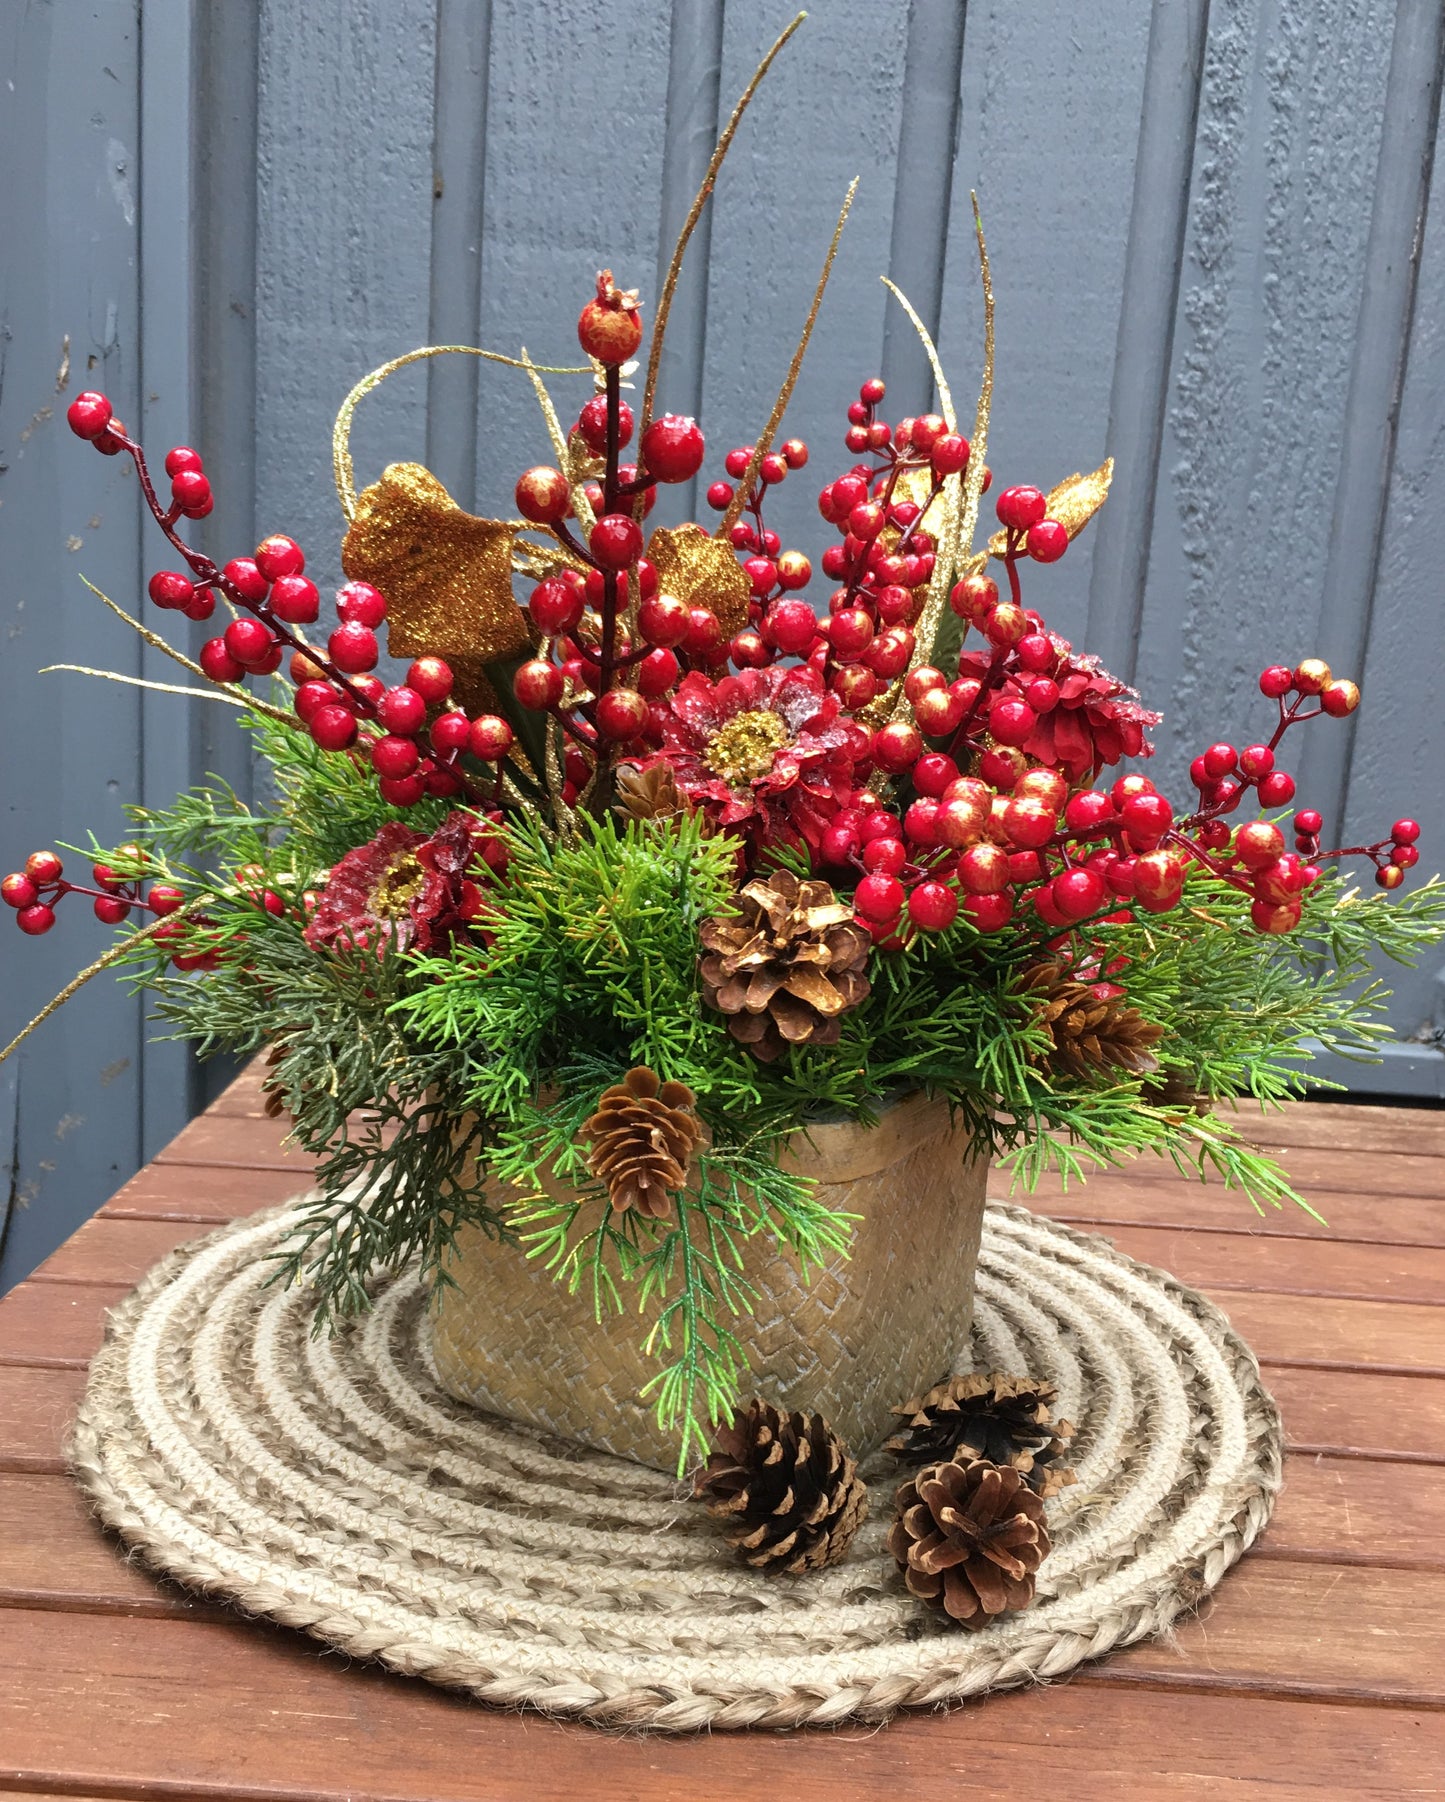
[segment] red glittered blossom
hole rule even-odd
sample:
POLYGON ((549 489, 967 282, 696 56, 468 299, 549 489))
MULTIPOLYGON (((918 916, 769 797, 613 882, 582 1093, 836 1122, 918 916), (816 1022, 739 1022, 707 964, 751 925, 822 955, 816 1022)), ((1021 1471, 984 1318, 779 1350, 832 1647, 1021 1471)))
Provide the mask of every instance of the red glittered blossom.
MULTIPOLYGON (((1073 653, 1063 640, 1053 639, 1064 656, 1053 677, 1059 687, 1059 704, 1038 716, 1036 727, 1021 747, 1026 755, 1049 767, 1062 769, 1074 783, 1091 779, 1105 766, 1116 764, 1125 757, 1148 757, 1154 753, 1145 730, 1158 724, 1163 716, 1142 706, 1137 692, 1104 669, 1098 657, 1073 653)), ((961 674, 984 678, 991 662, 987 654, 971 653, 960 659, 961 674)))
POLYGON ((463 812, 452 812, 431 837, 398 821, 387 824, 370 842, 346 854, 332 870, 304 936, 313 949, 350 945, 383 953, 387 948, 425 952, 444 949, 455 937, 471 932, 487 907, 477 876, 482 875, 481 861, 498 844, 488 823, 463 812))
POLYGON ((685 676, 672 696, 663 721, 664 748, 641 762, 644 769, 667 764, 686 803, 705 812, 715 827, 747 839, 753 845, 805 842, 815 850, 830 819, 850 796, 854 763, 868 750, 868 735, 842 712, 840 703, 810 666, 770 666, 712 680, 698 671, 685 676))

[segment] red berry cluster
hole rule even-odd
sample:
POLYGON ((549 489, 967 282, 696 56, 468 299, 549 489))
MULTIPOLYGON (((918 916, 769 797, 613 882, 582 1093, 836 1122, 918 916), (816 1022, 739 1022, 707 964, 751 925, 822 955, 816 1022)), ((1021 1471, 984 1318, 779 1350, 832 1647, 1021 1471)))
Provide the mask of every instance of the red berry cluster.
MULTIPOLYGON (((40 936, 54 927, 56 905, 67 894, 83 894, 92 898, 94 915, 106 925, 117 925, 134 915, 172 916, 185 902, 184 891, 167 880, 153 880, 146 875, 149 857, 140 845, 128 842, 114 851, 115 866, 97 861, 92 868, 93 888, 66 880, 61 859, 53 850, 36 851, 27 858, 24 869, 0 879, 0 899, 15 910, 18 929, 30 936, 40 936)), ((179 937, 187 930, 186 922, 177 921, 170 937, 179 937)), ((166 937, 164 928, 152 936, 166 937)))

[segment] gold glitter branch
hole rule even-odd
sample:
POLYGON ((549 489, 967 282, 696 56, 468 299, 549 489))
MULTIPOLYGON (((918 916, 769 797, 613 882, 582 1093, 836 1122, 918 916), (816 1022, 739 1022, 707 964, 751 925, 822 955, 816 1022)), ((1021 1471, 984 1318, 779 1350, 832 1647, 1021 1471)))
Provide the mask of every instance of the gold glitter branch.
POLYGON ((950 389, 934 342, 924 323, 902 290, 888 276, 879 278, 902 307, 917 333, 930 363, 942 410, 949 432, 956 431, 957 421, 950 389))
POLYGON ((738 483, 733 499, 714 535, 718 539, 725 539, 739 519, 763 459, 770 449, 773 437, 789 403, 822 302, 841 237, 860 179, 855 177, 846 194, 802 334, 781 390, 742 479, 738 483))
POLYGON ((659 298, 644 390, 638 440, 651 420, 666 325, 686 248, 712 190, 719 170, 745 112, 775 58, 808 16, 801 11, 779 36, 761 61, 734 108, 727 124, 718 140, 702 182, 679 234, 659 298))
POLYGON ((113 947, 100 958, 77 974, 0 1052, 0 1065, 42 1024, 95 976, 122 959, 135 945, 148 939, 168 920, 180 920, 212 897, 205 894, 195 897, 170 915, 156 920, 113 947))
MULTIPOLYGON (((529 368, 525 361, 499 353, 466 345, 438 345, 421 347, 389 361, 360 379, 344 399, 333 426, 333 467, 336 488, 344 515, 349 522, 354 516, 357 501, 354 470, 349 443, 354 414, 361 400, 394 372, 414 362, 442 355, 457 354, 472 356, 514 368, 529 368)), ((579 366, 545 366, 543 372, 557 374, 591 374, 591 364, 579 366)))

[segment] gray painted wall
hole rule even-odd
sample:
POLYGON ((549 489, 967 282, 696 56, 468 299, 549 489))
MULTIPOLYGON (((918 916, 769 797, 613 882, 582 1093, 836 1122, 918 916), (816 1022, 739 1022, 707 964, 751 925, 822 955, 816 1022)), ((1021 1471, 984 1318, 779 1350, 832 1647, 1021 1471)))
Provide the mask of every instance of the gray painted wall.
MULTIPOLYGON (((664 403, 700 413, 717 450, 752 436, 786 365, 846 183, 864 178, 789 423, 811 439, 821 468, 840 452, 841 409, 858 378, 881 367, 900 413, 928 403, 927 365, 876 277, 888 269, 933 322, 960 395, 972 392, 980 325, 967 192, 980 191, 999 297, 997 397, 990 458, 1004 479, 1050 480, 1116 455, 1115 497, 1096 528, 1033 589, 1049 617, 1168 707, 1159 774, 1176 780, 1191 748, 1258 715, 1218 701, 1270 660, 1317 648, 1367 689, 1359 725, 1315 730, 1301 781, 1360 829, 1408 809, 1445 845, 1438 604, 1445 529, 1445 205, 1431 207, 1443 31, 1437 0, 1050 0, 822 0, 753 106, 680 287, 664 370, 664 403)), ((0 357, 0 866, 55 838, 119 835, 124 797, 161 800, 206 769, 250 779, 221 710, 35 670, 60 660, 151 674, 154 658, 84 594, 80 571, 137 612, 158 554, 125 464, 82 454, 60 417, 78 387, 103 384, 152 445, 201 445, 219 496, 206 548, 237 555, 270 529, 294 532, 323 583, 339 575, 327 433, 338 401, 359 372, 423 341, 466 341, 570 361, 579 295, 604 262, 650 296, 731 100, 793 8, 779 0, 92 0, 0 5, 0 357)), ((0 1072, 0 1158, 14 1165, 0 1288, 28 1270, 180 1125, 214 1083, 175 1048, 146 1043, 139 1005, 97 983, 0 1072)), ((531 395, 511 373, 461 358, 405 372, 363 407, 353 444, 363 481, 394 457, 424 457, 465 502, 505 509, 516 468, 545 449, 531 395)), ((8 1037, 106 938, 78 909, 43 942, 1 934, 0 1035, 8 1037)), ((1440 1054, 1405 1048, 1354 1086, 1442 1093, 1440 1054)), ((794 480, 781 496, 784 536, 816 549, 811 483, 794 480)), ((1408 1035, 1435 1005, 1431 972, 1400 982, 1395 1020, 1408 1035)))

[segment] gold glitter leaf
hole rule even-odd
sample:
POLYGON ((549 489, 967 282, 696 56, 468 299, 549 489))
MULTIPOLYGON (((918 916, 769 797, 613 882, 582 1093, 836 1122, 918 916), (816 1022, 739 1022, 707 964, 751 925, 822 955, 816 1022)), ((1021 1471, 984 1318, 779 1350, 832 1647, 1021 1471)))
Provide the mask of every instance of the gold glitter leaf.
POLYGON ((675 528, 658 527, 649 539, 646 554, 657 570, 660 589, 689 605, 711 608, 719 620, 725 637, 731 637, 748 623, 750 585, 729 543, 711 537, 700 525, 688 523, 675 528))
POLYGON ((349 579, 367 581, 382 591, 388 602, 388 649, 395 657, 434 654, 479 665, 528 652, 531 644, 525 615, 513 596, 511 582, 515 530, 510 524, 472 516, 454 502, 441 482, 420 464, 402 463, 389 465, 379 481, 362 491, 342 548, 342 566, 349 579))
MULTIPOLYGON (((1109 458, 1096 470, 1090 474, 1076 473, 1055 486, 1047 496, 1046 516, 1064 525, 1072 542, 1102 507, 1108 496, 1114 468, 1114 458, 1109 458)), ((1007 534, 1001 529, 990 538, 987 551, 995 558, 1003 558, 1007 534)))

